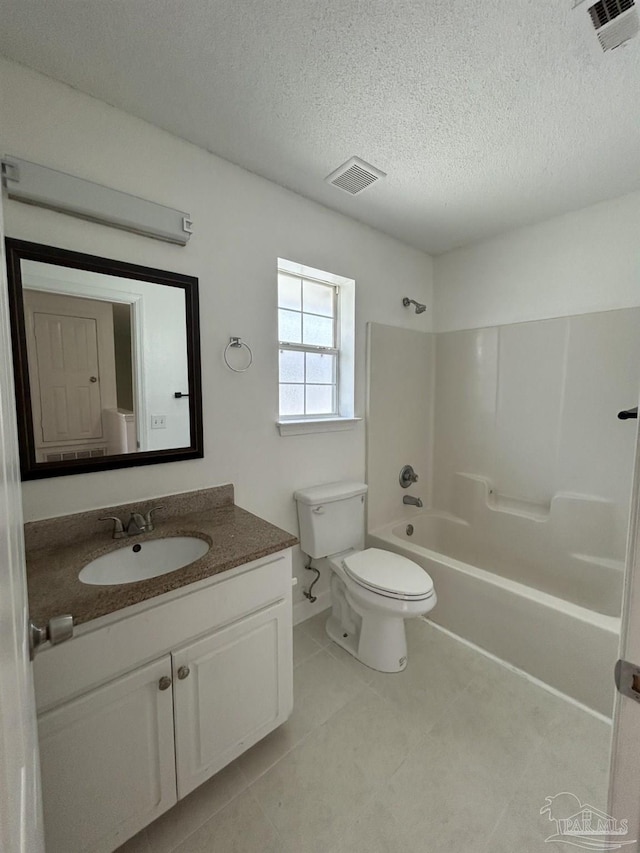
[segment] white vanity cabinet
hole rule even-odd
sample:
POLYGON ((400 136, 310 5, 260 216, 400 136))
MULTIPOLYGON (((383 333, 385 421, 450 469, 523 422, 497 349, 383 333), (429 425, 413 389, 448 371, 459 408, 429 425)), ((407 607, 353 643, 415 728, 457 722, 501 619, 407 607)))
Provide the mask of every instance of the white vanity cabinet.
POLYGON ((47 853, 109 853, 287 719, 292 708, 291 553, 287 550, 85 625, 67 643, 44 650, 33 662, 39 725, 47 853))
POLYGON ((280 675, 283 657, 289 656, 290 619, 287 627, 284 623, 286 616, 280 604, 259 612, 189 645, 173 654, 177 789, 179 798, 185 796, 247 748, 272 730, 288 697, 282 696, 283 680, 280 675))
POLYGON ((177 802, 173 738, 173 703, 170 689, 158 690, 159 680, 171 672, 170 656, 159 659, 38 717, 47 853, 62 853, 66 851, 110 851, 116 847, 109 842, 112 836, 126 840, 177 802))

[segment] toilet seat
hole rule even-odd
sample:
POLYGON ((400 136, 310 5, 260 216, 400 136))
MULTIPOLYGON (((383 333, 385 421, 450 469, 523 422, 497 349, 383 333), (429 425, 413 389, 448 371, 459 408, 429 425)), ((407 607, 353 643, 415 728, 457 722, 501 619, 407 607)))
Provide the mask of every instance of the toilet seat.
POLYGON ((376 548, 370 548, 350 554, 341 561, 346 575, 357 584, 376 593, 387 597, 405 600, 420 601, 434 596, 434 587, 432 579, 418 564, 396 553, 376 548))

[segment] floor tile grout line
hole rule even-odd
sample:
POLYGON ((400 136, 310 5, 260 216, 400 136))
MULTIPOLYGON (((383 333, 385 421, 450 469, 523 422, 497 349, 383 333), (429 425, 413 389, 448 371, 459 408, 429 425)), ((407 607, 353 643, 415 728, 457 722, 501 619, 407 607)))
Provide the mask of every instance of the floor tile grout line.
MULTIPOLYGON (((417 743, 421 743, 430 735, 434 727, 440 723, 442 717, 448 708, 456 704, 465 693, 469 686, 468 684, 452 697, 445 701, 437 714, 436 718, 425 728, 420 731, 423 736, 417 743)), ((368 686, 376 693, 376 695, 390 705, 393 706, 393 702, 371 682, 368 686)))
POLYGON ((386 782, 390 783, 401 770, 409 759, 428 741, 435 742, 431 735, 427 732, 423 737, 418 740, 411 751, 407 753, 400 764, 387 779, 386 782))
MULTIPOLYGON (((243 772, 242 768, 238 763, 237 768, 244 782, 243 787, 237 791, 223 804, 210 813, 191 831, 176 845, 168 853, 173 853, 192 835, 200 829, 210 820, 221 812, 237 798, 248 790, 250 783, 243 772)), ((148 835, 148 829, 153 823, 145 828, 150 853, 153 853, 151 842, 148 835)), ((234 761, 217 772, 221 773, 233 764, 239 760, 234 758, 234 761)), ((217 774, 215 774, 209 781, 215 779, 217 774)), ((179 800, 177 804, 185 800, 179 800)), ((198 790, 197 787, 193 793, 198 790)))
POLYGON ((290 845, 285 841, 277 827, 263 806, 255 792, 252 789, 250 785, 249 792, 261 813, 272 828, 281 845, 281 853, 290 849, 290 845))
POLYGON ((301 661, 300 661, 292 668, 295 674, 295 670, 307 663, 313 658, 319 655, 321 652, 326 651, 325 647, 319 646, 318 650, 315 650, 309 655, 301 661))
POLYGON ((491 843, 493 838, 503 819, 508 813, 513 800, 512 798, 508 798, 498 816, 491 830, 488 834, 486 839, 486 843, 483 849, 483 853, 489 853, 491 843))
POLYGON ((269 772, 275 768, 278 764, 309 740, 311 736, 327 725, 336 715, 348 708, 350 704, 360 698, 365 691, 370 686, 363 683, 362 688, 343 705, 330 714, 323 722, 317 725, 303 736, 299 741, 294 744, 271 765, 263 771, 251 782, 249 782, 249 788, 251 788, 269 772))
POLYGON ((362 688, 349 699, 341 706, 334 711, 324 720, 316 725, 307 732, 297 741, 293 744, 280 756, 271 764, 257 775, 253 780, 249 781, 246 774, 242 768, 243 776, 247 780, 248 788, 252 786, 285 758, 304 743, 316 732, 324 726, 337 714, 349 705, 353 701, 360 696, 369 685, 362 683, 362 688))
POLYGON ((304 623, 300 623, 292 627, 292 633, 294 636, 296 632, 299 631, 304 634, 305 638, 309 640, 316 645, 321 646, 323 645, 308 631, 304 627, 304 623))
MULTIPOLYGON (((306 627, 307 623, 313 620, 327 612, 327 611, 323 611, 319 614, 316 614, 308 619, 302 621, 297 624, 294 628, 300 627, 303 632, 315 642, 322 647, 329 645, 327 644, 333 641, 327 635, 324 643, 320 643, 311 633, 306 627)), ((326 608, 328 610, 331 608, 326 608)))
POLYGON ((222 806, 213 812, 201 823, 184 837, 178 844, 171 848, 170 853, 174 853, 190 838, 197 832, 203 828, 208 822, 219 815, 237 799, 244 794, 249 792, 251 786, 248 783, 243 789, 237 792, 222 806))
MULTIPOLYGON (((318 725, 303 735, 300 740, 294 743, 271 764, 257 775, 253 780, 248 782, 248 787, 251 787, 264 776, 302 744, 320 727, 318 725)), ((245 773, 245 778, 247 778, 245 773)))
MULTIPOLYGON (((344 667, 348 669, 348 666, 340 660, 340 657, 336 654, 335 649, 338 648, 342 650, 340 646, 332 642, 324 648, 330 656, 344 667)), ((353 676, 365 684, 370 685, 375 676, 374 673, 379 672, 369 668, 366 669, 372 673, 370 681, 367 681, 356 673, 353 676)), ((358 662, 357 658, 353 657, 353 661, 358 662)), ((366 665, 362 664, 360 665, 364 666, 366 665)))
MULTIPOLYGON (((382 777, 375 783, 367 794, 364 803, 358 808, 353 816, 347 821, 347 827, 353 825, 357 820, 360 814, 366 810, 375 798, 382 795, 385 788, 396 773, 404 763, 406 759, 410 757, 411 752, 407 751, 399 766, 389 774, 382 777)), ((291 849, 287 842, 285 842, 277 827, 273 822, 260 800, 257 794, 252 790, 251 792, 255 798, 265 816, 274 828, 280 838, 286 846, 283 850, 283 853, 291 849)), ((400 829, 401 825, 391 812, 394 825, 400 829)), ((343 707, 345 708, 358 697, 354 697, 343 707)), ((327 724, 328 720, 321 724, 318 729, 327 724)))

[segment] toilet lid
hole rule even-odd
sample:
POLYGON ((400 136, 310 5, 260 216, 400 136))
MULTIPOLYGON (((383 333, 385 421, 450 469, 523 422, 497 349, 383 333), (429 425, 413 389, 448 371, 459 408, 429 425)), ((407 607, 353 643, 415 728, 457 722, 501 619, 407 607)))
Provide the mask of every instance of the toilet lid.
POLYGON ((368 588, 386 594, 396 595, 409 599, 423 599, 433 595, 433 580, 418 564, 396 553, 376 548, 371 548, 351 554, 342 561, 346 572, 354 581, 368 588))

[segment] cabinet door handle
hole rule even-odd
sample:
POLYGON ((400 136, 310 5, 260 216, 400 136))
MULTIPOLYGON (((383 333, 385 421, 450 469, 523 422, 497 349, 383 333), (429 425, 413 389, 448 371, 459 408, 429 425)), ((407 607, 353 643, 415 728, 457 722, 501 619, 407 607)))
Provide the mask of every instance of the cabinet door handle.
POLYGON ((177 672, 179 680, 184 680, 189 676, 190 672, 190 668, 188 666, 184 665, 178 668, 177 672))
POLYGON ((159 690, 165 690, 172 686, 172 679, 168 676, 164 676, 159 679, 159 690))

